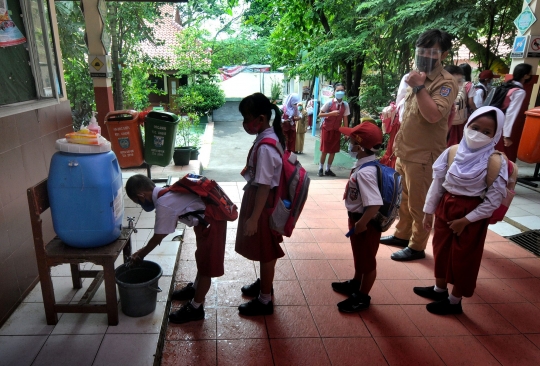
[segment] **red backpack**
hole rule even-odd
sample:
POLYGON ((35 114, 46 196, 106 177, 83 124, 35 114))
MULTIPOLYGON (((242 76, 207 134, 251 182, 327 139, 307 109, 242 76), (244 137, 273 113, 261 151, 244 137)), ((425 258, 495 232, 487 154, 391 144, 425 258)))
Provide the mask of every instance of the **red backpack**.
POLYGON ((168 192, 191 193, 198 195, 206 205, 206 209, 204 212, 198 211, 187 213, 181 217, 194 216, 204 223, 198 215, 203 214, 207 215, 218 221, 235 221, 238 217, 237 207, 218 184, 213 180, 200 175, 188 174, 172 185, 161 190, 158 194, 158 198, 168 192))
MULTIPOLYGON (((290 237, 307 199, 308 195, 310 180, 308 174, 297 159, 296 155, 288 151, 284 151, 279 143, 275 140, 271 138, 264 138, 259 143, 256 150, 254 151, 253 164, 256 167, 257 154, 257 150, 263 143, 272 146, 278 151, 282 158, 282 170, 280 180, 275 197, 273 208, 270 217, 270 228, 275 232, 290 237), (290 201, 290 207, 286 207, 285 201, 290 201)), ((251 153, 251 149, 248 158, 248 163, 251 153)))

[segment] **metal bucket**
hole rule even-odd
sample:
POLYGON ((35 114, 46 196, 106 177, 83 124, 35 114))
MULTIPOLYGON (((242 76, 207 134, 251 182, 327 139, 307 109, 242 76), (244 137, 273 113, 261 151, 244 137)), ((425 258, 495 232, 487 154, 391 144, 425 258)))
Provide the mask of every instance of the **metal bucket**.
POLYGON ((150 261, 142 261, 140 264, 128 266, 124 263, 115 270, 116 282, 118 286, 122 311, 126 315, 132 317, 139 317, 147 315, 151 313, 155 310, 157 301, 157 293, 162 291, 158 285, 159 278, 162 276, 162 269, 157 263, 150 261))

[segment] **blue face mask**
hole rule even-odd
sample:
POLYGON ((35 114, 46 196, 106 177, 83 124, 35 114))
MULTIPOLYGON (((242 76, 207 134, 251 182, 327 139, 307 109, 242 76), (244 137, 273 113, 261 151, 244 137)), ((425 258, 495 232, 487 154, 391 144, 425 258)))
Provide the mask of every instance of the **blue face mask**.
POLYGON ((340 100, 343 99, 343 98, 345 94, 345 92, 343 91, 336 91, 335 94, 336 99, 340 100))
POLYGON ((139 203, 144 211, 149 212, 153 211, 155 209, 155 205, 154 205, 153 201, 147 202, 145 199, 145 201, 141 203, 139 200, 139 203))

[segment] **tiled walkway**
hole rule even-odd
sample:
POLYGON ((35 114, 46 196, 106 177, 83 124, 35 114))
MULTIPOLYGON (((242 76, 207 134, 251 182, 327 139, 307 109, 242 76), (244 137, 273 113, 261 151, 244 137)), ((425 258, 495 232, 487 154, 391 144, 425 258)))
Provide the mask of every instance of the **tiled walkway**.
MULTIPOLYGON (((457 316, 437 316, 426 312, 425 307, 429 300, 418 297, 412 291, 412 287, 434 284, 431 244, 427 244, 427 259, 408 263, 393 262, 389 257, 395 248, 381 245, 378 254, 378 276, 371 293, 372 307, 358 314, 340 314, 335 304, 345 298, 331 290, 331 281, 351 279, 353 275, 352 255, 349 242, 344 235, 347 230, 346 212, 343 206, 342 197, 345 180, 313 180, 309 198, 293 236, 284 240, 286 256, 278 261, 274 285, 274 315, 250 318, 239 316, 236 306, 248 299, 241 297, 240 287, 255 280, 258 275, 258 266, 234 253, 235 223, 229 225, 224 276, 215 280, 205 303, 206 317, 204 321, 180 325, 168 324, 162 365, 428 365, 538 365, 540 358, 540 259, 494 232, 489 231, 475 295, 463 301, 464 314, 457 316)), ((187 230, 175 279, 177 288, 194 279, 196 271, 193 255, 195 248, 193 230, 187 230)), ((241 198, 241 183, 222 183, 228 194, 236 201, 241 198)), ((536 201, 528 202, 531 212, 540 213, 540 195, 533 192, 536 201)), ((180 306, 180 302, 173 302, 173 309, 180 306)))

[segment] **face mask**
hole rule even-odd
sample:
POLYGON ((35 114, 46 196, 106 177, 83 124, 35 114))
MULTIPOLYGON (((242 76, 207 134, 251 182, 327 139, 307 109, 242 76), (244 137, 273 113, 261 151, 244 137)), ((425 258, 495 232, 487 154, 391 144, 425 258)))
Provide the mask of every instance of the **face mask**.
POLYGON ((336 91, 335 94, 336 99, 340 99, 339 100, 343 99, 343 98, 345 94, 345 92, 343 91, 336 91))
POLYGON ((147 202, 146 199, 143 203, 139 202, 144 211, 149 212, 153 211, 155 208, 153 201, 147 202))
POLYGON ((298 110, 301 111, 303 110, 303 107, 302 106, 298 106, 298 110))
POLYGON ((348 149, 348 153, 351 158, 355 159, 357 158, 358 150, 364 150, 359 145, 355 145, 349 142, 348 149))
POLYGON ((469 148, 474 150, 479 149, 489 144, 493 139, 478 131, 473 130, 469 128, 465 128, 464 135, 466 143, 469 148))
POLYGON ((420 72, 425 72, 426 74, 430 74, 436 66, 436 65, 440 58, 441 51, 436 48, 427 48, 417 47, 415 50, 415 65, 416 69, 420 72))
POLYGON ((255 118, 249 122, 243 122, 243 127, 246 132, 251 135, 255 135, 258 133, 260 126, 260 122, 257 121, 257 118, 255 118))

